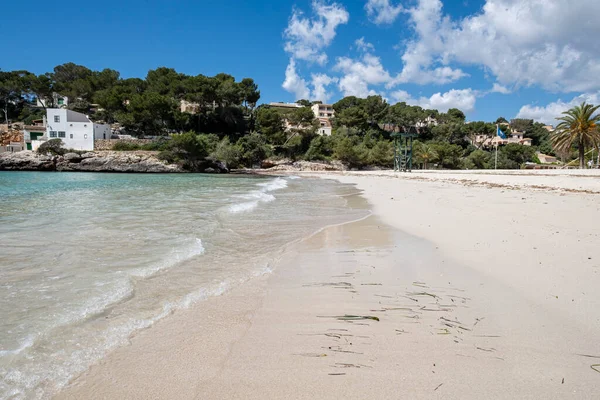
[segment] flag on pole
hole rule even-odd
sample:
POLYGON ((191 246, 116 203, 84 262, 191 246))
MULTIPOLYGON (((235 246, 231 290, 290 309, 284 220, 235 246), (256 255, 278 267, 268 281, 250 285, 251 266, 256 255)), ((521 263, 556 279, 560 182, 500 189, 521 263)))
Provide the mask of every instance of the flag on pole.
POLYGON ((505 133, 499 128, 499 125, 497 125, 497 136, 498 136, 503 139, 507 139, 507 137, 505 133))

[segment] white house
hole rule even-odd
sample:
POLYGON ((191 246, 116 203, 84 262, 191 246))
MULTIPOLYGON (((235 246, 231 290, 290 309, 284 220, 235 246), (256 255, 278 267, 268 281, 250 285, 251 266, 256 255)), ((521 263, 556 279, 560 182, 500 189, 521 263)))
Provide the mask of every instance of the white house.
POLYGON ((110 126, 105 124, 97 124, 91 121, 86 115, 73 111, 65 109, 47 109, 47 115, 46 138, 49 140, 58 138, 62 140, 65 148, 77 150, 94 150, 94 140, 110 139, 111 133, 110 126))
POLYGON ((44 99, 36 98, 36 107, 42 107, 46 108, 50 105, 60 108, 65 108, 68 106, 69 100, 67 96, 63 96, 53 91, 52 95, 52 99, 44 99))
POLYGON ((327 136, 331 136, 332 132, 332 126, 331 122, 329 118, 319 118, 319 123, 318 134, 327 136))

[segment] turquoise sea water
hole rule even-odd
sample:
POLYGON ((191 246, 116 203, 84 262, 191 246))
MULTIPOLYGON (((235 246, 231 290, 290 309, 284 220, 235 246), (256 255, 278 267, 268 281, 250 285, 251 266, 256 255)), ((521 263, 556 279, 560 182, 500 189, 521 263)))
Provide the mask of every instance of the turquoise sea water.
POLYGON ((130 335, 179 310, 211 296, 218 295, 257 276, 270 273, 273 260, 281 256, 286 245, 302 238, 327 225, 349 221, 365 216, 365 210, 348 207, 346 195, 356 192, 354 188, 322 180, 269 177, 233 176, 65 173, 0 172, 0 399, 47 398, 112 349, 126 343, 130 335))

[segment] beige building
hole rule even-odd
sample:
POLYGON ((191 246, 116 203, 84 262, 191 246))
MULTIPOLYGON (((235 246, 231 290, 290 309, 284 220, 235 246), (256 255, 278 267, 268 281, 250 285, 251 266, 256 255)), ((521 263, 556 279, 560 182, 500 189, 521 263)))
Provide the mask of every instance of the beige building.
POLYGON ((484 135, 485 134, 476 135, 474 140, 472 140, 472 144, 480 148, 492 148, 498 145, 514 144, 518 144, 526 146, 532 146, 532 138, 524 138, 524 132, 513 131, 511 134, 507 135, 506 140, 498 136, 484 135))
POLYGON ((194 114, 198 113, 200 105, 197 103, 190 102, 182 99, 181 101, 180 99, 180 112, 185 113, 194 114))
POLYGON ((311 108, 316 118, 324 118, 329 119, 334 117, 334 113, 335 113, 332 105, 330 104, 315 104, 311 106, 311 108))
POLYGON ((269 102, 269 107, 287 109, 292 109, 301 108, 302 106, 296 103, 291 103, 275 102, 271 102, 270 104, 269 102))

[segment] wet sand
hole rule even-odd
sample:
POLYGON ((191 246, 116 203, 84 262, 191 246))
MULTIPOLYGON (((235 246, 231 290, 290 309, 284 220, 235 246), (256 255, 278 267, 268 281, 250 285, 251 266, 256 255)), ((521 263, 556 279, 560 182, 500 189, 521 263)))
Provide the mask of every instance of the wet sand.
POLYGON ((369 201, 375 215, 358 222, 331 227, 292 247, 274 267, 274 272, 189 309, 177 313, 133 337, 129 346, 118 349, 56 397, 62 399, 263 399, 267 398, 320 399, 434 399, 594 399, 600 397, 600 374, 591 367, 600 363, 600 293, 600 265, 598 224, 600 220, 600 203, 597 195, 530 188, 508 189, 503 186, 475 185, 433 179, 421 180, 347 174, 326 177, 356 184, 369 201))

